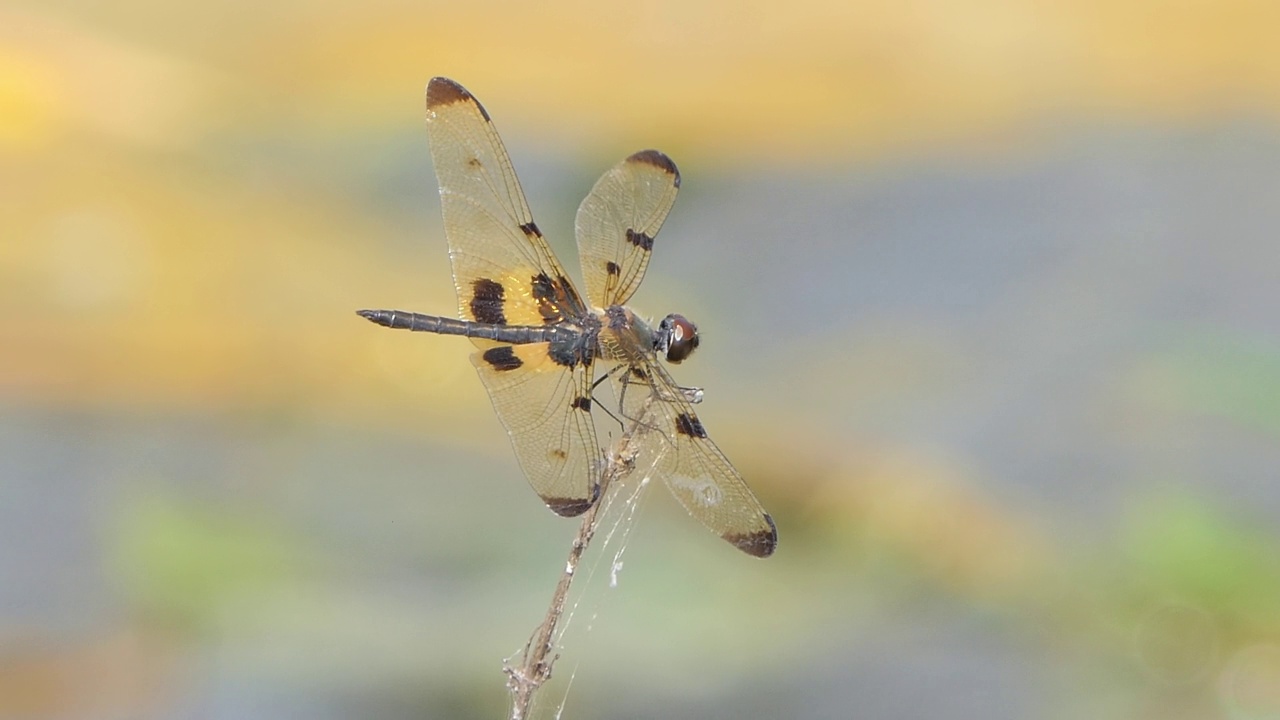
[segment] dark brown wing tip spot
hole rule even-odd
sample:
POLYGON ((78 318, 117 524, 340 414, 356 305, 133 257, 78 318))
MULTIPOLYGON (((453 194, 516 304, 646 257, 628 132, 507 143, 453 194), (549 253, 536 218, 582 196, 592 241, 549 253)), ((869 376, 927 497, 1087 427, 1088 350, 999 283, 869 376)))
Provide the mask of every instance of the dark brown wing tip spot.
POLYGON ((580 515, 592 506, 593 500, 577 498, 549 498, 543 497, 545 503, 553 512, 563 517, 572 517, 580 515))
POLYGON ((479 110, 486 121, 490 119, 488 113, 475 97, 460 84, 448 78, 442 77, 435 77, 428 84, 426 94, 426 106, 428 110, 432 110, 459 102, 473 102, 479 110))
POLYGON ((776 526, 770 515, 765 512, 764 517, 770 529, 742 535, 736 534, 727 534, 722 537, 741 550, 753 556, 763 558, 772 555, 777 545, 777 533, 776 526))
POLYGON ((473 99, 469 92, 462 86, 449 78, 441 77, 435 77, 428 84, 426 92, 426 100, 428 109, 473 99))
POLYGON ((673 176, 673 182, 676 188, 680 186, 680 177, 678 169, 672 160, 662 152, 650 149, 637 152, 627 158, 627 162, 648 164, 658 168, 673 176))

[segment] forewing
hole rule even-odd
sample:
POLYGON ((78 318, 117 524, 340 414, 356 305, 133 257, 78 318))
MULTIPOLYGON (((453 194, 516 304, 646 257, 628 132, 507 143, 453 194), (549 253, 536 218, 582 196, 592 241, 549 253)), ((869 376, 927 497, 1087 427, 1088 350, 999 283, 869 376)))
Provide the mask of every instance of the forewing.
POLYGON ((450 79, 438 77, 431 80, 426 91, 427 125, 432 157, 439 184, 443 216, 462 319, 495 324, 530 325, 552 324, 586 311, 580 297, 535 224, 508 155, 485 109, 465 88, 450 79))
POLYGON ((519 463, 534 490, 553 511, 565 517, 583 513, 596 499, 602 454, 597 442, 591 414, 591 391, 593 371, 591 364, 562 365, 552 360, 547 342, 522 345, 499 345, 473 353, 472 360, 489 394, 496 412, 507 431, 519 463))
POLYGON ((741 476, 708 436, 686 396, 662 366, 650 361, 621 372, 615 385, 622 400, 623 413, 627 418, 641 419, 639 455, 636 460, 637 467, 654 467, 671 491, 688 512, 715 533, 743 551, 758 557, 767 557, 774 552, 777 542, 776 526, 741 476))
POLYGON ((674 163, 664 154, 655 150, 645 150, 631 155, 606 172, 596 183, 579 208, 576 220, 576 235, 588 298, 592 304, 604 308, 625 303, 636 290, 643 278, 651 253, 654 239, 673 205, 680 183, 680 176, 674 163))

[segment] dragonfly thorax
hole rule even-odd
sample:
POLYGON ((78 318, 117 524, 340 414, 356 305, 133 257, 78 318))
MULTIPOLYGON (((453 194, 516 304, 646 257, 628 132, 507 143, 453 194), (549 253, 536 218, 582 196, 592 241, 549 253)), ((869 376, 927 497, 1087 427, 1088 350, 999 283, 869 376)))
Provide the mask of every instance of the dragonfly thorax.
POLYGON ((671 314, 662 319, 656 328, 652 328, 646 321, 625 306, 613 305, 603 311, 599 316, 604 332, 601 337, 601 355, 608 359, 634 363, 651 354, 662 355, 669 363, 679 363, 687 358, 700 343, 696 325, 680 314, 671 314))

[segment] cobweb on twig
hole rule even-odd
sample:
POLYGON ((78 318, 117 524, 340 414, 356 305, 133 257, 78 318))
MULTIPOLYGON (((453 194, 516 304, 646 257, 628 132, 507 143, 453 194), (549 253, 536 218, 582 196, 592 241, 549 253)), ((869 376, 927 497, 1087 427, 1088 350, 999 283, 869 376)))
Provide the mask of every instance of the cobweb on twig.
POLYGON ((601 478, 599 499, 583 516, 570 548, 569 555, 543 620, 522 650, 504 661, 504 671, 512 701, 510 719, 527 720, 539 689, 550 679, 562 645, 561 641, 577 610, 581 599, 569 602, 569 591, 582 566, 584 555, 600 531, 599 553, 586 569, 586 583, 590 582, 603 558, 610 556, 610 586, 616 586, 629 534, 634 526, 640 500, 665 449, 647 453, 643 468, 637 464, 643 442, 649 441, 652 428, 648 421, 653 397, 641 405, 637 418, 626 421, 623 435, 611 446, 601 478))

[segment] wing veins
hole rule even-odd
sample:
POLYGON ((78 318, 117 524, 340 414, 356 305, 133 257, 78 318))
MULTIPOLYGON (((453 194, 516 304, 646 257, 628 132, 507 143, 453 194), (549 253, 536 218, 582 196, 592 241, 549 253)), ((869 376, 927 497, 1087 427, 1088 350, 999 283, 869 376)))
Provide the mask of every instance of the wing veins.
MULTIPOLYGON (((496 216, 486 204, 469 194, 448 190, 450 195, 471 205, 492 221, 495 226, 502 228, 505 234, 522 257, 532 266, 543 272, 556 268, 555 264, 548 266, 541 254, 535 251, 531 252, 530 244, 518 224, 511 224, 496 216)), ((469 257, 483 259, 481 256, 461 251, 454 251, 469 257)), ((507 221, 519 219, 508 216, 507 221)))
MULTIPOLYGON (((448 181, 442 183, 442 193, 466 202, 495 225, 502 228, 516 254, 531 265, 554 279, 567 276, 544 238, 532 239, 520 227, 535 222, 509 156, 492 122, 478 117, 467 117, 464 124, 451 118, 437 118, 428 126, 434 136, 433 142, 448 143, 464 147, 472 158, 481 159, 478 175, 493 202, 488 202, 478 194, 461 189, 465 187, 466 169, 455 163, 451 163, 446 174, 448 181), (494 214, 491 204, 500 207, 504 217, 494 214), (459 186, 445 188, 445 184, 459 186)), ((479 113, 479 103, 472 98, 474 105, 467 108, 470 113, 479 113)))

